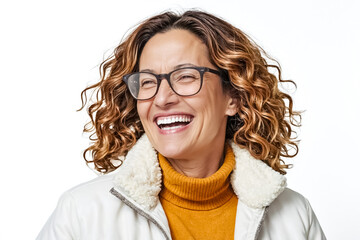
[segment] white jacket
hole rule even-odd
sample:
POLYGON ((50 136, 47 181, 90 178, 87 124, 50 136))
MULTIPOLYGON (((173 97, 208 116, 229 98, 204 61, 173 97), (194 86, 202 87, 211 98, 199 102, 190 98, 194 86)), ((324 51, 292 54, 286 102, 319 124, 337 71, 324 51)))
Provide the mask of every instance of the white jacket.
MULTIPOLYGON (((166 216, 158 197, 161 187, 162 176, 156 153, 145 134, 143 135, 129 152, 122 166, 112 173, 99 177, 94 180, 78 186, 64 193, 60 199, 57 207, 38 236, 36 240, 95 240, 152 239, 156 240, 171 239, 170 230, 166 216)), ((316 240, 326 239, 322 231, 318 221, 307 200, 299 194, 286 188, 286 178, 266 165, 261 161, 255 159, 244 149, 231 142, 236 161, 236 165, 231 177, 232 187, 239 200, 237 208, 234 240, 251 240, 255 239, 268 240, 303 240, 307 239, 316 240)))

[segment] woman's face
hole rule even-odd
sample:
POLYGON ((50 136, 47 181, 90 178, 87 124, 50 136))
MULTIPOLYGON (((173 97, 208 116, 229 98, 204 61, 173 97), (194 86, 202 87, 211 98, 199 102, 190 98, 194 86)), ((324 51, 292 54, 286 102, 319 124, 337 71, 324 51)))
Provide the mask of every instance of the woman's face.
MULTIPOLYGON (((137 108, 142 124, 147 135, 154 148, 164 156, 171 159, 186 159, 199 157, 205 154, 207 155, 216 150, 223 147, 225 135, 227 116, 236 114, 236 108, 233 100, 223 91, 220 77, 212 73, 204 73, 203 85, 199 93, 193 96, 182 97, 172 91, 166 79, 162 80, 157 94, 152 99, 148 100, 137 101, 137 108), (157 125, 160 123, 171 123, 170 124, 157 125), (174 122, 176 121, 186 121, 184 122, 174 122)), ((140 71, 151 71, 157 74, 168 73, 180 67, 191 66, 208 67, 213 69, 217 68, 210 63, 208 49, 197 36, 186 30, 173 29, 164 33, 158 33, 147 42, 140 57, 139 67, 140 71)))

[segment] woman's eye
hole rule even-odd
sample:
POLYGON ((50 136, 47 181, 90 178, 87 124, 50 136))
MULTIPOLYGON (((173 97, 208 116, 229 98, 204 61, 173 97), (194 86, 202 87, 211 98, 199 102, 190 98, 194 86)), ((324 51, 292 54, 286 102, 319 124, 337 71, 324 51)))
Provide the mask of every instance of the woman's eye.
POLYGON ((147 88, 151 87, 156 86, 157 82, 156 84, 156 80, 150 79, 145 79, 141 80, 141 87, 147 88))
POLYGON ((178 76, 177 79, 177 81, 184 82, 189 81, 193 81, 197 78, 193 75, 181 75, 183 76, 178 76))

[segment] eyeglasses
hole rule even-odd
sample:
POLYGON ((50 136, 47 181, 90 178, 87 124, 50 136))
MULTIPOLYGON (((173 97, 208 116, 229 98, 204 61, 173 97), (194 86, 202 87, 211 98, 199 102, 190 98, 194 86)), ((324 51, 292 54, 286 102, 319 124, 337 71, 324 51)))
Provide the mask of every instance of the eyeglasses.
POLYGON ((200 90, 202 86, 204 73, 207 72, 213 73, 221 76, 221 72, 205 67, 185 67, 174 70, 167 74, 156 74, 148 72, 137 72, 129 74, 123 76, 123 81, 124 81, 133 97, 138 100, 147 100, 153 98, 157 93, 162 80, 165 78, 171 88, 177 95, 182 96, 191 96, 197 94, 200 90))

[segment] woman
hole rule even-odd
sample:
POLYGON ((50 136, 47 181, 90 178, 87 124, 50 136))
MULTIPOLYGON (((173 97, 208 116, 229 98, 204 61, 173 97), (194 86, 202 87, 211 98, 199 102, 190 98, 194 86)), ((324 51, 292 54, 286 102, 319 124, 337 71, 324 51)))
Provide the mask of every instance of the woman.
POLYGON ((84 129, 88 132, 95 131, 96 138, 84 154, 91 153, 93 159, 86 162, 94 164, 96 170, 106 174, 94 180, 71 189, 62 196, 55 211, 46 224, 37 239, 276 239, 326 239, 307 200, 299 194, 286 188, 285 169, 290 167, 283 162, 282 157, 293 157, 297 152, 297 144, 291 137, 292 126, 296 125, 295 117, 300 115, 292 110, 292 98, 278 89, 278 84, 282 82, 280 66, 268 64, 262 56, 262 50, 237 28, 214 16, 200 11, 188 11, 180 15, 168 12, 150 18, 137 27, 115 50, 114 55, 102 64, 102 78, 100 82, 84 90, 82 96, 86 104, 86 92, 91 89, 97 89, 97 101, 87 109, 92 121, 84 129), (277 76, 269 72, 270 67, 278 71, 277 76), (296 149, 294 154, 289 153, 289 148, 296 149))

